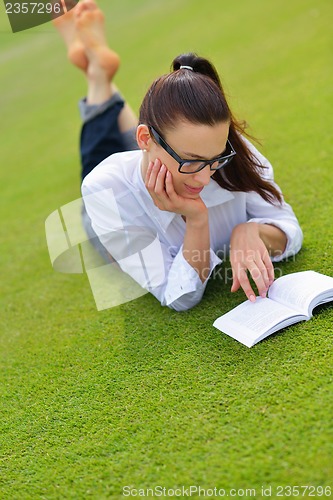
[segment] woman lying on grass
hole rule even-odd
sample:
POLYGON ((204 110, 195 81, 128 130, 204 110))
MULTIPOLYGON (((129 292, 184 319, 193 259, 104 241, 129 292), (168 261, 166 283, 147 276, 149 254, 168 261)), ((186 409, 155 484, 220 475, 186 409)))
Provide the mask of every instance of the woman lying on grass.
POLYGON ((93 0, 83 0, 70 12, 55 21, 67 44, 70 60, 85 72, 88 86, 87 98, 80 103, 84 122, 81 137, 82 175, 82 192, 85 203, 84 224, 89 235, 103 245, 104 252, 115 259, 121 268, 155 296, 161 303, 179 311, 191 308, 201 301, 209 276, 221 261, 217 253, 229 248, 233 276, 232 293, 242 287, 248 299, 255 302, 255 294, 247 273, 252 277, 260 295, 265 296, 274 279, 273 261, 279 261, 298 252, 302 242, 302 232, 291 208, 284 200, 279 187, 274 183, 272 166, 244 136, 244 126, 235 119, 228 105, 216 70, 209 61, 192 54, 179 55, 173 62, 171 72, 155 80, 144 97, 140 110, 138 125, 134 114, 118 92, 112 81, 119 65, 119 58, 105 43, 103 15, 93 0))

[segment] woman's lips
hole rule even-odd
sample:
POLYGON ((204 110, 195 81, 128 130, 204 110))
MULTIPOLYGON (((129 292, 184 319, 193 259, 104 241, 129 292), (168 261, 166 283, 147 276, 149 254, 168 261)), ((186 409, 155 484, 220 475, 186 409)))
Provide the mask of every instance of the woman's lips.
POLYGON ((186 184, 185 185, 184 183, 185 187, 189 193, 194 194, 199 194, 203 189, 203 187, 201 187, 195 188, 190 186, 186 184))

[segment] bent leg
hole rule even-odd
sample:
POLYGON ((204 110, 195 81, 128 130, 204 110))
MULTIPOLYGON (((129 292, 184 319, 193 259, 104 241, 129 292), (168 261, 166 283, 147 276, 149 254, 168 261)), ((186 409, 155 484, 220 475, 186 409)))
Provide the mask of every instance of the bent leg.
POLYGON ((127 150, 126 145, 124 142, 123 135, 120 131, 118 123, 119 115, 124 106, 124 102, 119 94, 114 94, 111 98, 99 107, 86 109, 87 114, 89 113, 93 116, 84 123, 81 131, 80 144, 82 171, 81 175, 82 179, 94 168, 109 155, 127 150))
POLYGON ((82 173, 82 179, 97 165, 109 155, 137 147, 132 138, 134 136, 133 129, 137 124, 135 115, 119 94, 113 82, 113 78, 119 66, 120 62, 118 55, 107 46, 104 30, 104 15, 97 7, 92 0, 84 0, 77 10, 76 29, 77 34, 83 45, 88 62, 86 73, 88 87, 86 100, 81 101, 80 105, 81 113, 84 123, 82 128, 80 145, 81 149, 82 173))
MULTIPOLYGON (((88 85, 87 98, 80 101, 80 110, 83 123, 80 138, 80 142, 82 169, 82 179, 103 160, 110 155, 115 153, 138 148, 135 138, 135 132, 137 125, 137 118, 129 105, 125 103, 113 82, 114 77, 118 69, 120 62, 118 55, 108 47, 104 30, 104 15, 93 0, 82 0, 71 11, 57 19, 54 23, 66 44, 69 58, 72 63, 84 72, 88 85)), ((89 238, 94 246, 106 261, 110 262, 111 258, 99 241, 92 228, 90 220, 83 206, 82 221, 89 238)))
POLYGON ((103 12, 99 9, 94 0, 82 0, 72 9, 64 15, 54 20, 54 24, 66 44, 69 58, 71 62, 85 73, 87 84, 87 98, 81 101, 79 105, 83 124, 80 141, 82 166, 82 179, 107 156, 120 151, 136 149, 135 131, 137 124, 137 118, 129 105, 125 103, 113 82, 114 77, 118 69, 120 62, 119 56, 108 47, 105 34, 104 17, 103 12))

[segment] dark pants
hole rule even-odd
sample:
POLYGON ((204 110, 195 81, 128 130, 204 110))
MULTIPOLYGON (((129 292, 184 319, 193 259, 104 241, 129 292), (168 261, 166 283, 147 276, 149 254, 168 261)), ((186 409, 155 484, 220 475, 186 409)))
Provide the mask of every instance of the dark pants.
POLYGON ((80 140, 81 163, 82 167, 81 175, 82 179, 102 161, 107 157, 115 153, 124 151, 128 149, 124 141, 124 138, 119 129, 118 124, 118 117, 120 112, 124 105, 124 102, 116 102, 113 106, 106 109, 103 113, 99 114, 85 123, 82 128, 80 140))

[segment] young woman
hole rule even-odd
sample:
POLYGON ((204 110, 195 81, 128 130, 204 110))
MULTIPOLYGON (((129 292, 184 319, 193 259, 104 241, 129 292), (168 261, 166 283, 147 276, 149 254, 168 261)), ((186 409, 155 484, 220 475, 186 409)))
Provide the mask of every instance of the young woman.
POLYGON ((82 192, 85 205, 84 223, 90 237, 102 245, 107 258, 114 258, 121 268, 155 296, 162 304, 177 310, 189 309, 201 301, 209 276, 229 249, 233 276, 232 292, 242 287, 248 299, 255 302, 255 294, 247 275, 252 277, 261 296, 265 296, 274 279, 273 261, 278 261, 299 252, 302 241, 302 232, 291 208, 284 200, 279 187, 274 183, 272 166, 244 136, 244 128, 232 115, 215 69, 209 61, 192 54, 183 54, 173 61, 171 73, 162 76, 153 82, 142 102, 138 126, 133 113, 117 91, 112 81, 119 64, 119 57, 108 48, 104 36, 103 15, 92 0, 83 0, 68 14, 56 20, 68 46, 70 59, 85 72, 88 84, 87 98, 80 103, 84 123, 81 136, 82 173, 82 192), (136 144, 132 145, 135 131, 136 144))

